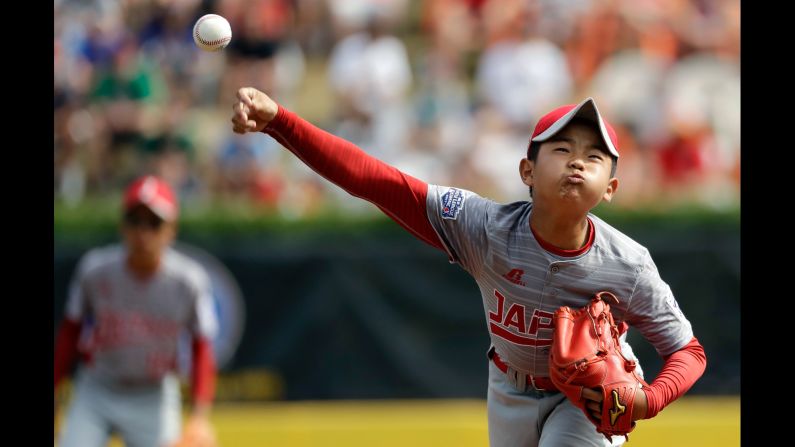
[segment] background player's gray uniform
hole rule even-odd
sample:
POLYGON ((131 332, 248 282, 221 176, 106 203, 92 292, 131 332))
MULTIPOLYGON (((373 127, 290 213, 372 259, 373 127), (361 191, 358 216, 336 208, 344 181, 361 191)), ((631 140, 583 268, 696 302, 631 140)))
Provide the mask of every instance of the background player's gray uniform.
POLYGON ((126 266, 126 250, 121 244, 91 250, 80 261, 67 298, 66 318, 83 321, 80 348, 91 353, 88 364, 82 366, 77 376, 75 390, 60 443, 62 447, 83 447, 104 446, 112 430, 118 430, 128 446, 152 447, 175 441, 179 437, 181 422, 181 407, 177 369, 177 352, 180 336, 186 331, 212 340, 217 330, 217 321, 213 307, 210 278, 198 263, 170 248, 164 251, 159 269, 154 276, 144 280, 137 279, 126 266))
MULTIPOLYGON (((487 399, 490 445, 495 446, 558 446, 611 445, 586 418, 581 410, 569 402, 562 393, 525 390, 525 376, 548 377, 548 358, 552 335, 552 315, 561 306, 582 307, 599 291, 606 290, 614 293, 621 302, 611 306, 616 323, 626 322, 640 331, 663 357, 685 346, 693 337, 691 325, 679 308, 668 285, 661 279, 647 249, 590 213, 595 233, 593 244, 586 253, 572 258, 558 256, 543 249, 533 235, 529 225, 532 203, 524 201, 507 204, 499 204, 466 190, 429 184, 427 199, 428 218, 446 249, 451 261, 459 264, 472 275, 480 289, 492 347, 509 369, 508 376, 489 361, 489 386, 487 399)), ((623 335, 621 345, 628 357, 635 358, 623 335)), ((624 437, 614 437, 614 446, 623 443, 624 437)))

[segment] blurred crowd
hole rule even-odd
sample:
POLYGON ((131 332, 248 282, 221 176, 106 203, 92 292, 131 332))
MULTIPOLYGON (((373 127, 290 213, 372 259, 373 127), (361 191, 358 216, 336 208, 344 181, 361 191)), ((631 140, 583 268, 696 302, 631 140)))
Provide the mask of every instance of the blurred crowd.
POLYGON ((172 184, 184 202, 198 206, 234 201, 271 209, 286 217, 300 217, 331 210, 377 212, 313 173, 265 134, 239 136, 230 132, 231 105, 238 87, 255 86, 322 128, 350 140, 372 154, 425 181, 465 188, 499 201, 527 200, 527 190, 519 179, 518 166, 537 118, 552 108, 591 96, 617 129, 621 153, 616 206, 668 206, 686 202, 721 208, 739 203, 740 169, 740 0, 54 0, 54 154, 55 200, 69 207, 91 197, 116 193, 130 180, 146 172, 160 175, 172 184), (234 35, 228 48, 218 53, 203 53, 192 43, 192 24, 205 13, 217 13, 229 19, 234 35))

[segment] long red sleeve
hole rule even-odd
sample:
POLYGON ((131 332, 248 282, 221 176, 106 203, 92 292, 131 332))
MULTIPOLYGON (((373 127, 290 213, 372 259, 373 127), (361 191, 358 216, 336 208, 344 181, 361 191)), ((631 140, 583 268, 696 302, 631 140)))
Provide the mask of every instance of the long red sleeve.
POLYGON ((686 393, 704 372, 706 367, 706 357, 703 348, 695 337, 687 345, 665 358, 665 362, 661 371, 655 379, 645 391, 648 404, 646 418, 652 418, 665 407, 686 393))
POLYGON ((78 321, 71 320, 67 318, 62 321, 56 338, 54 364, 54 390, 62 379, 68 374, 78 355, 78 344, 82 323, 78 321))
POLYGON ((199 404, 211 404, 215 394, 216 367, 211 343, 208 339, 200 337, 194 337, 192 344, 193 362, 191 380, 193 401, 194 405, 199 404))
POLYGON ((319 129, 283 107, 279 106, 277 115, 263 131, 272 136, 318 174, 342 188, 353 196, 362 198, 376 205, 387 215, 419 239, 444 251, 443 246, 428 220, 426 213, 427 184, 371 156, 350 142, 319 129))

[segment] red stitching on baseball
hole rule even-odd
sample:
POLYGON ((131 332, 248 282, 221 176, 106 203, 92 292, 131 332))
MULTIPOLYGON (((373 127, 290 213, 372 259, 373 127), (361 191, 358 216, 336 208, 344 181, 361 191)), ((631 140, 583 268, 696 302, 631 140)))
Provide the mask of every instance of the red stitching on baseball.
POLYGON ((195 26, 195 38, 203 44, 203 45, 212 46, 218 45, 222 43, 229 42, 231 39, 231 37, 226 37, 212 41, 207 41, 202 38, 199 34, 199 29, 202 22, 211 18, 222 17, 214 14, 208 14, 200 19, 195 26))

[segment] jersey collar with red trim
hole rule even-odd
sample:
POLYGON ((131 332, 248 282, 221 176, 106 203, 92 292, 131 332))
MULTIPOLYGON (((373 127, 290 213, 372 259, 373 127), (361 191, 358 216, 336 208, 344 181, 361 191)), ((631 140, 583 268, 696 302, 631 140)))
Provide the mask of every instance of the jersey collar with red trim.
POLYGON ((541 247, 552 254, 563 257, 575 257, 583 254, 588 251, 594 242, 595 234, 594 226, 590 218, 587 218, 588 224, 588 238, 586 243, 582 248, 571 250, 566 250, 556 247, 545 241, 536 233, 534 229, 530 226, 533 235, 541 247))

